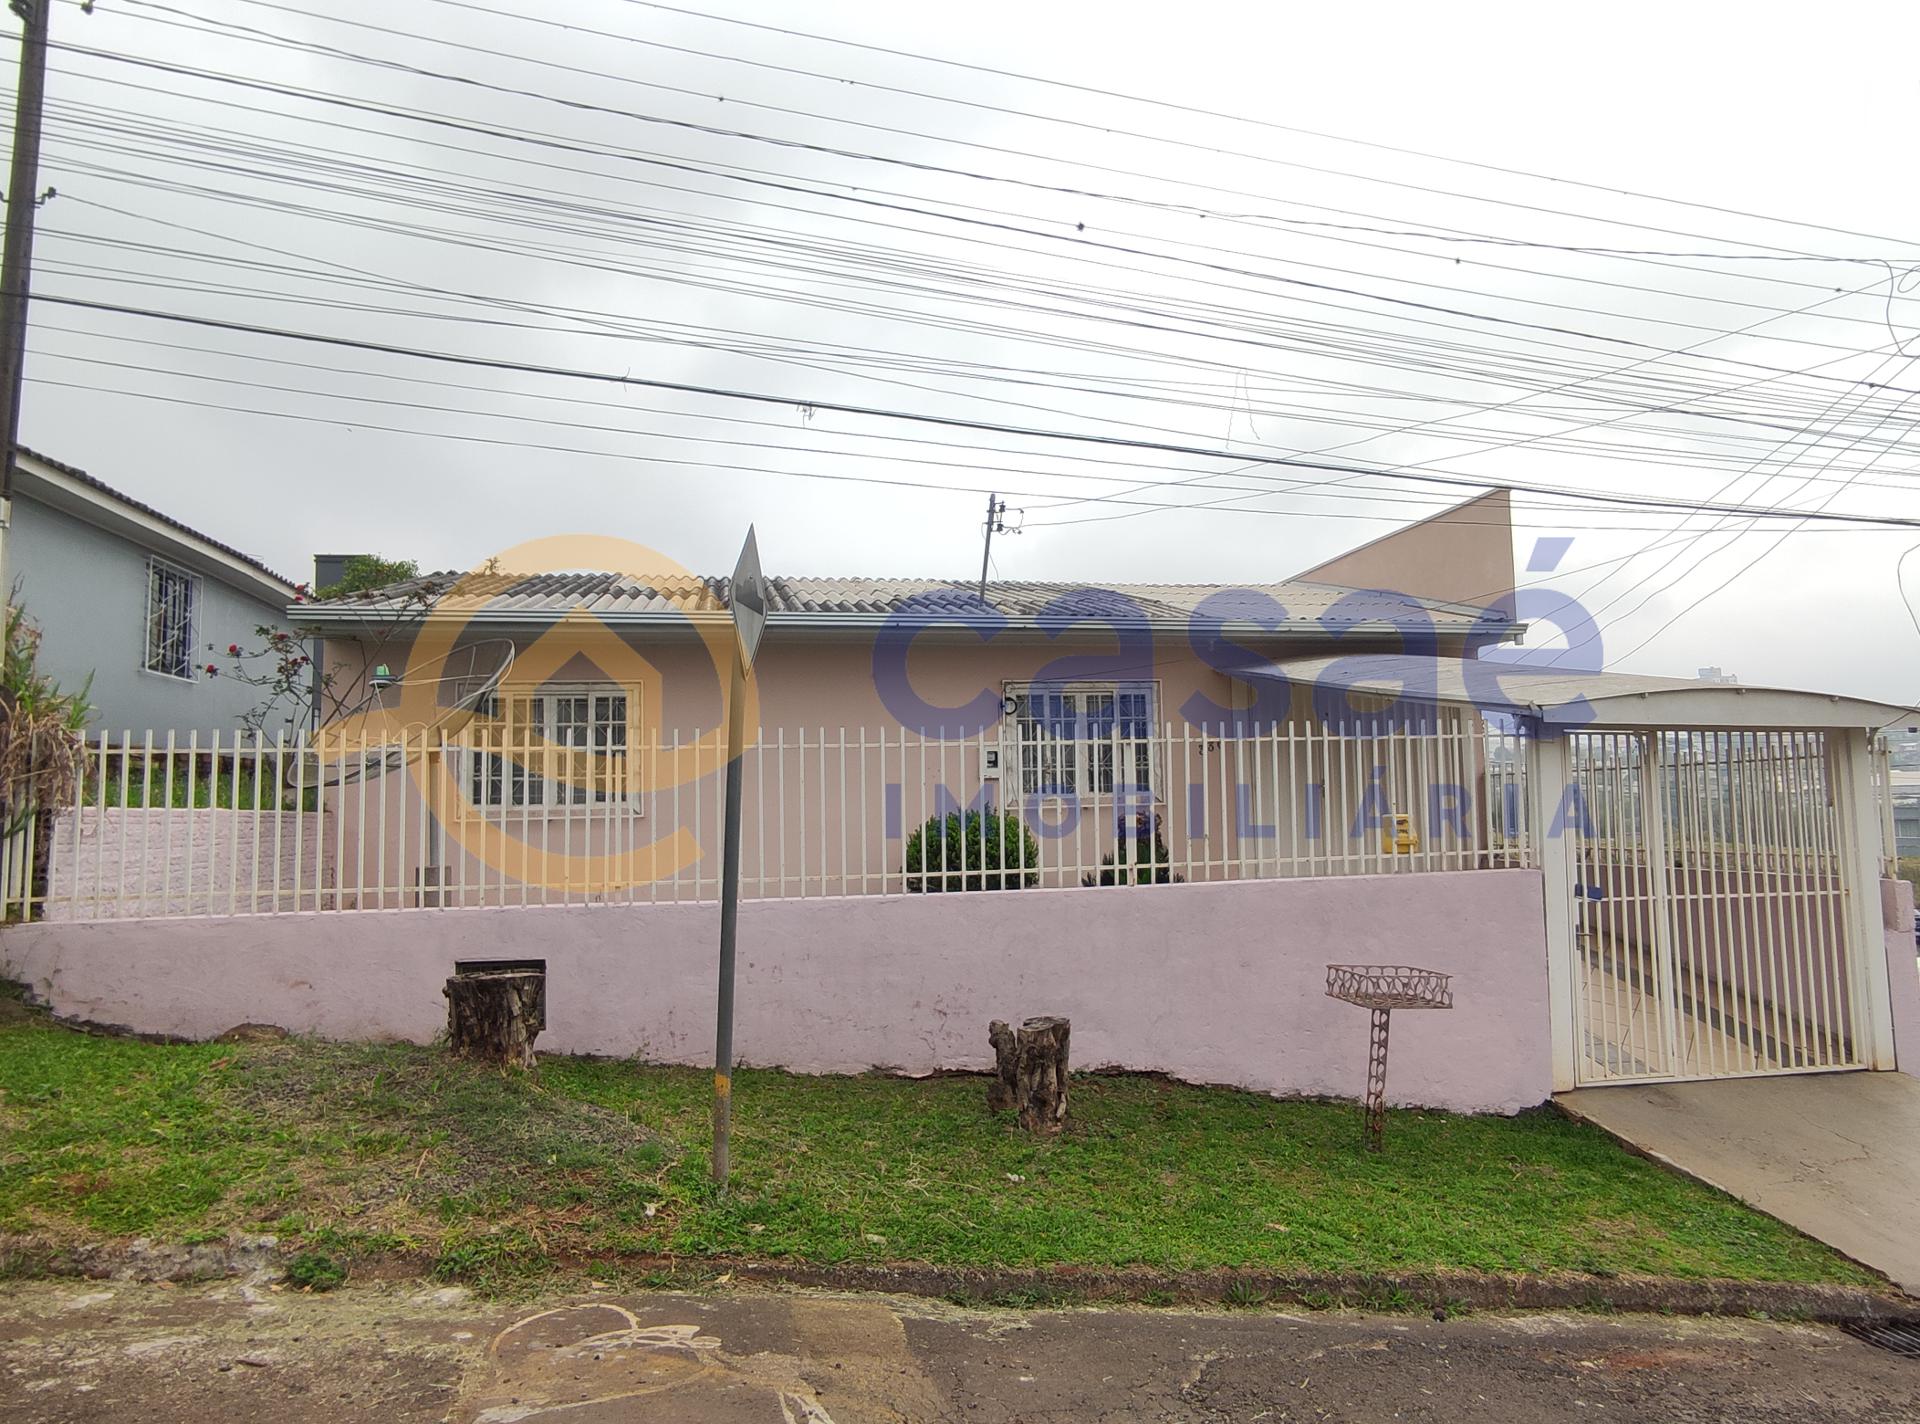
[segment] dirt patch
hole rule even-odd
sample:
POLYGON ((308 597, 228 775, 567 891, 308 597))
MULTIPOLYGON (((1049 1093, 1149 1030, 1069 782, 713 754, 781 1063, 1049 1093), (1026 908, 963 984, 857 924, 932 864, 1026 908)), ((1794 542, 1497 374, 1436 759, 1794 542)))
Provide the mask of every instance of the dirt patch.
POLYGON ((338 1303, 241 1285, 167 1289, 116 1284, 47 1296, 14 1296, 0 1308, 0 1417, 69 1424, 130 1417, 153 1421, 252 1420, 275 1424, 342 1419, 418 1424, 442 1420, 459 1392, 474 1351, 425 1306, 400 1316, 405 1296, 364 1294, 338 1303))
POLYGON ((461 1215, 468 1208, 489 1210, 525 1172, 548 1177, 588 1195, 614 1178, 657 1172, 673 1159, 672 1145, 619 1112, 544 1091, 536 1075, 505 1071, 448 1056, 423 1055, 413 1046, 287 1041, 252 1042, 236 1047, 241 1060, 226 1090, 233 1105, 270 1123, 299 1123, 312 1162, 297 1183, 296 1200, 324 1204, 331 1212, 376 1222, 389 1210, 461 1215))

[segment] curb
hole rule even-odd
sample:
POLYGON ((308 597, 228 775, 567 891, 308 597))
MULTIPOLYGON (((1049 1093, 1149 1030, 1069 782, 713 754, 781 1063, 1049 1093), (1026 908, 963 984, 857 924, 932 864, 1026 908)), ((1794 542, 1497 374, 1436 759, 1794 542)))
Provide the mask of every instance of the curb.
POLYGON ((735 1280, 766 1284, 930 1296, 970 1303, 1024 1302, 1038 1304, 1110 1303, 1207 1305, 1462 1311, 1602 1310, 1683 1315, 1751 1315, 1823 1321, 1920 1321, 1920 1301, 1852 1287, 1644 1277, 1518 1276, 1465 1273, 1291 1273, 1242 1268, 1194 1271, 1066 1266, 979 1269, 910 1264, 824 1266, 745 1260, 701 1264, 731 1272, 735 1280))
MULTIPOLYGON (((919 1296, 970 1305, 1051 1308, 1081 1304, 1196 1305, 1390 1311, 1610 1311, 1688 1316, 1741 1316, 1831 1323, 1920 1323, 1920 1299, 1855 1287, 1788 1283, 1567 1274, 1535 1276, 1442 1272, 1290 1273, 1243 1268, 1173 1271, 1142 1267, 1057 1266, 970 1268, 917 1263, 817 1264, 748 1258, 607 1255, 560 1258, 553 1268, 640 1273, 689 1289, 736 1284, 919 1296)), ((24 1236, 0 1236, 0 1279, 74 1278, 188 1282, 240 1277, 277 1279, 295 1253, 268 1236, 240 1236, 188 1246, 160 1244, 144 1239, 70 1245, 24 1236)), ((396 1253, 353 1258, 359 1275, 388 1279, 429 1274, 431 1258, 396 1253)))

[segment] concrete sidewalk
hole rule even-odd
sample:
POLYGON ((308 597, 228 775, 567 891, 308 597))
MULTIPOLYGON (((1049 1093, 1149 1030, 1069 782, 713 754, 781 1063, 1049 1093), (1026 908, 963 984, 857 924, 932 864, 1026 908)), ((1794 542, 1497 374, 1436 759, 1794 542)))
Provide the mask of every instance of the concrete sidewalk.
POLYGON ((388 1424, 1050 1424, 1319 1420, 1499 1424, 1685 1419, 1696 1424, 1862 1424, 1913 1418, 1920 1366, 1824 1327, 1732 1320, 1578 1316, 1387 1316, 1138 1310, 984 1311, 896 1297, 728 1290, 708 1294, 599 1292, 512 1304, 481 1303, 459 1290, 371 1285, 315 1296, 238 1284, 172 1287, 55 1281, 0 1288, 0 1419, 38 1424, 137 1419, 143 1424, 325 1424, 362 1420, 388 1424))
POLYGON ((1903 1291, 1920 1296, 1920 1080, 1900 1072, 1855 1072, 1592 1088, 1556 1095, 1556 1103, 1626 1142, 1780 1219, 1887 1275, 1903 1291))

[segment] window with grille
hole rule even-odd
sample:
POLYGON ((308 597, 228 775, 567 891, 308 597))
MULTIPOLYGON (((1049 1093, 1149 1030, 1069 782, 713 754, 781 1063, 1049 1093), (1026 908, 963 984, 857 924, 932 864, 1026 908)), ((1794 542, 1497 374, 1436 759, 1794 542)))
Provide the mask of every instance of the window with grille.
POLYGON ((156 559, 149 561, 148 573, 144 667, 151 672, 188 680, 194 677, 195 620, 198 578, 156 559))
POLYGON ((1117 792, 1152 792, 1155 785, 1155 686, 1151 683, 1055 683, 1009 685, 1013 706, 1008 732, 1014 744, 1010 761, 1018 769, 1021 794, 1106 796, 1117 792))
POLYGON ((476 746, 468 788, 474 804, 483 807, 559 807, 600 805, 629 798, 638 791, 629 756, 630 711, 638 701, 624 689, 589 686, 574 688, 548 688, 532 694, 492 694, 481 707, 468 737, 476 746))

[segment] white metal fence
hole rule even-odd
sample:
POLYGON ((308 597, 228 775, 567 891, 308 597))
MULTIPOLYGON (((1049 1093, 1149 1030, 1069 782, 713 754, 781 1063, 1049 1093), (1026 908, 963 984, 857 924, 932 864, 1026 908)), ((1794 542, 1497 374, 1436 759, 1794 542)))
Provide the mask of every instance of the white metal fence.
MULTIPOLYGON (((1461 870, 1533 864, 1522 739, 1467 713, 1439 712, 1413 725, 1162 726, 1158 731, 1018 725, 976 736, 924 736, 897 729, 770 729, 744 755, 742 895, 785 898, 1461 870)), ((570 741, 470 728, 461 736, 349 742, 335 735, 187 739, 105 734, 88 742, 88 773, 74 804, 28 827, 0 853, 0 910, 15 918, 104 918, 713 899, 719 890, 724 755, 713 734, 651 736, 587 721, 570 741)))
POLYGON ((1838 808, 1832 746, 1818 730, 1587 732, 1570 738, 1570 769, 1582 803, 1566 820, 1567 849, 1574 877, 1580 1082, 1744 1075, 1856 1066, 1863 1050, 1852 983, 1855 945, 1846 914, 1853 878, 1838 808))

